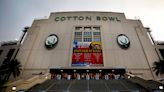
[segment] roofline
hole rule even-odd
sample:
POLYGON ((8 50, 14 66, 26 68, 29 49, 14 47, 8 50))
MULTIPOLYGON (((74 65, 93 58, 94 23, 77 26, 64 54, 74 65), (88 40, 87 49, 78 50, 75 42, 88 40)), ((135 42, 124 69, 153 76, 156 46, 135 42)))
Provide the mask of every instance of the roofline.
POLYGON ((51 12, 50 14, 65 13, 113 13, 120 14, 124 14, 124 12, 114 12, 102 11, 60 11, 56 12, 51 12))

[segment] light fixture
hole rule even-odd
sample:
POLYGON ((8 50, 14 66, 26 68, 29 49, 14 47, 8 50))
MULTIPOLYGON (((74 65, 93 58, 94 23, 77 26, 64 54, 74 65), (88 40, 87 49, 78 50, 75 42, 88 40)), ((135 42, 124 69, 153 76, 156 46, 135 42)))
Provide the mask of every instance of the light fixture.
POLYGON ((115 70, 112 70, 113 73, 115 70))
POLYGON ((76 70, 73 70, 73 72, 76 72, 76 70))
POLYGON ((163 86, 159 86, 159 89, 162 90, 163 90, 163 86))
POLYGON ((128 80, 130 77, 131 76, 128 76, 128 80))
POLYGON ((14 86, 10 89, 13 91, 16 91, 16 86, 14 86))
POLYGON ((89 70, 86 70, 86 72, 89 72, 89 70))
POLYGON ((99 70, 99 72, 102 72, 102 70, 99 70))
POLYGON ((59 70, 62 72, 63 72, 63 70, 59 70))

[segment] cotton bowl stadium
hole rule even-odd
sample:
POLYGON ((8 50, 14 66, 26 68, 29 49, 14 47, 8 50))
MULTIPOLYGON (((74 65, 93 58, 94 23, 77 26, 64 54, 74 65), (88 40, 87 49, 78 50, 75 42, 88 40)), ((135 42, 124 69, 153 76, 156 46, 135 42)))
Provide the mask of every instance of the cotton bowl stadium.
MULTIPOLYGON (((164 84, 157 79, 162 79, 164 76, 156 76, 155 71, 153 71, 153 63, 158 60, 162 58, 162 55, 158 49, 150 33, 150 29, 142 25, 141 20, 135 19, 126 19, 124 13, 112 12, 84 11, 75 11, 73 12, 55 12, 51 13, 48 19, 35 19, 30 27, 27 28, 22 35, 21 39, 16 44, 18 47, 11 53, 15 56, 9 57, 18 59, 22 66, 22 70, 20 76, 15 79, 12 77, 10 77, 11 83, 8 83, 6 88, 7 92, 164 92, 163 89, 164 84)), ((164 44, 162 46, 163 50, 164 50, 164 44)), ((1 45, 1 47, 6 47, 1 45)))

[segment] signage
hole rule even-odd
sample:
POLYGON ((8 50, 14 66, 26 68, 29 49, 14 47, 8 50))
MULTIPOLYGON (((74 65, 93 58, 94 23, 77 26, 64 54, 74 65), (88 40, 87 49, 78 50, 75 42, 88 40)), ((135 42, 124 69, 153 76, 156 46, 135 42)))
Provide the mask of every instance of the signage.
POLYGON ((117 42, 120 47, 124 49, 125 49, 129 48, 130 44, 130 40, 129 39, 126 35, 122 34, 121 34, 117 36, 117 42))
POLYGON ((55 47, 55 46, 58 42, 58 36, 56 34, 53 34, 49 35, 46 39, 45 43, 45 47, 49 49, 55 47))
POLYGON ((54 21, 58 22, 63 21, 73 21, 71 20, 76 21, 90 21, 94 20, 99 21, 112 21, 121 22, 121 21, 118 17, 106 16, 93 16, 95 17, 89 16, 57 16, 59 17, 55 17, 54 20, 54 21))
POLYGON ((101 44, 100 42, 74 42, 73 52, 72 57, 72 66, 103 66, 103 58, 101 44))

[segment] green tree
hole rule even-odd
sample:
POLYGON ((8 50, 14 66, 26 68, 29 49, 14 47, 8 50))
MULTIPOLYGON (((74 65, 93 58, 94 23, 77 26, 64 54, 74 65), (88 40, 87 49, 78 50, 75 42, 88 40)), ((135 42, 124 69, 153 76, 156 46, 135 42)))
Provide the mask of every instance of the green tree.
POLYGON ((0 70, 0 79, 1 81, 6 80, 7 76, 8 69, 8 65, 9 64, 5 63, 1 65, 0 70))
POLYGON ((7 74, 7 66, 5 65, 3 65, 0 67, 0 92, 2 91, 3 92, 1 89, 5 88, 4 87, 4 84, 8 81, 6 80, 7 74))
POLYGON ((160 61, 156 61, 152 64, 154 65, 153 69, 158 77, 159 73, 160 75, 163 74, 164 74, 164 60, 158 60, 160 61))
POLYGON ((14 78, 18 77, 20 75, 22 68, 21 69, 22 66, 18 60, 16 59, 11 60, 8 64, 8 72, 7 79, 8 81, 11 75, 12 74, 14 78))

